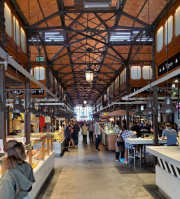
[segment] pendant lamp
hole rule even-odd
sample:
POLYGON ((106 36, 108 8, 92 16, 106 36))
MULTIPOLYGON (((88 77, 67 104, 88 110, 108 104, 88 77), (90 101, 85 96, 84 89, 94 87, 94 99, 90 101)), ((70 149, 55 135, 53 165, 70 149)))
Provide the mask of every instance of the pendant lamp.
POLYGON ((137 104, 137 106, 134 113, 135 116, 141 116, 142 113, 140 108, 138 106, 137 104))
POLYGON ((1 93, 0 96, 0 112, 5 112, 6 111, 5 104, 2 100, 1 93))
POLYGON ((32 101, 30 101, 29 104, 29 106, 27 110, 27 113, 32 114, 36 114, 37 112, 35 108, 34 102, 32 101))
POLYGON ((14 100, 13 103, 13 113, 24 113, 25 111, 25 110, 22 104, 21 98, 17 96, 14 100))
POLYGON ((153 104, 152 100, 149 100, 147 104, 147 106, 144 112, 144 114, 149 115, 156 114, 155 109, 153 106, 153 104))
POLYGON ((175 107, 173 105, 172 100, 169 96, 164 99, 164 104, 163 104, 161 109, 161 113, 169 114, 170 113, 175 113, 176 111, 175 107))
MULTIPOLYGON (((164 103, 161 108, 161 113, 165 113, 167 114, 176 112, 176 110, 172 103, 172 101, 171 97, 167 96, 164 100, 164 103)), ((168 65, 168 49, 169 51, 168 44, 168 11, 167 13, 167 49, 166 47, 167 51, 167 67, 168 65)), ((167 80, 167 93, 168 91, 168 78, 167 80)), ((167 75, 168 73, 168 66, 167 68, 167 75)))
POLYGON ((90 83, 93 81, 94 70, 90 68, 90 65, 88 65, 88 67, 85 71, 86 81, 90 83))

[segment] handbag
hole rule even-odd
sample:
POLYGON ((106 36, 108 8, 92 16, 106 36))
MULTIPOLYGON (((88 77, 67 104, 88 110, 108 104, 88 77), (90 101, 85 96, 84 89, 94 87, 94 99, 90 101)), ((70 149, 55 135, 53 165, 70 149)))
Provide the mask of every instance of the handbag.
POLYGON ((119 147, 124 146, 124 142, 122 136, 121 137, 121 141, 117 141, 117 146, 119 147))

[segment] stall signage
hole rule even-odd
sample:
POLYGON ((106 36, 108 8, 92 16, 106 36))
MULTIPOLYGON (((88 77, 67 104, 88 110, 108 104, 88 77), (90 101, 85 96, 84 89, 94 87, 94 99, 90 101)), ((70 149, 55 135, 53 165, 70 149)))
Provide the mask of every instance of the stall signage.
POLYGON ((44 57, 36 57, 36 61, 44 61, 44 57))
POLYGON ((168 63, 167 65, 167 61, 166 61, 160 65, 158 67, 158 76, 160 76, 167 73, 167 68, 168 66, 168 71, 170 71, 175 68, 179 66, 180 64, 180 52, 177 53, 177 54, 168 59, 168 63))
POLYGON ((108 118, 107 115, 109 112, 104 112, 102 113, 101 114, 101 119, 107 119, 108 118))
POLYGON ((0 153, 4 153, 3 146, 3 139, 0 139, 0 153))
MULTIPOLYGON (((32 92, 32 95, 44 95, 44 90, 40 89, 36 89, 36 90, 31 89, 30 91, 30 95, 32 92)), ((20 95, 24 94, 25 89, 24 91, 24 89, 20 89, 16 90, 10 90, 10 93, 13 95, 17 94, 15 95, 20 95)))
MULTIPOLYGON (((143 87, 137 87, 139 88, 135 87, 132 87, 131 90, 132 93, 142 88, 143 87)), ((149 93, 149 89, 146 90, 141 92, 141 94, 145 94, 149 93)), ((159 88, 158 91, 158 93, 164 93, 164 89, 159 88)), ((153 89, 150 89, 150 93, 153 93, 153 89)))

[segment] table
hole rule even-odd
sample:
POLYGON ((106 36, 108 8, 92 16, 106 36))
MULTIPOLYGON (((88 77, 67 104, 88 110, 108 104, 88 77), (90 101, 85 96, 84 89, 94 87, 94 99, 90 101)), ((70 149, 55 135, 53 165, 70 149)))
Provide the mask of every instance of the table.
MULTIPOLYGON (((141 163, 142 165, 142 148, 143 148, 142 146, 144 146, 144 152, 145 166, 146 168, 146 152, 145 154, 146 149, 146 145, 152 145, 153 143, 153 139, 147 138, 126 138, 125 141, 126 142, 133 145, 141 145, 140 157, 141 163)), ((158 143, 161 144, 167 144, 167 140, 159 140, 158 143)), ((135 165, 135 147, 134 149, 134 167, 135 165)), ((128 151, 128 160, 129 158, 129 149, 128 151)))
POLYGON ((156 170, 156 184, 159 188, 162 193, 167 197, 167 196, 174 199, 179 199, 180 195, 180 188, 179 190, 180 184, 180 151, 178 148, 178 146, 147 146, 147 151, 153 155, 157 157, 157 164, 155 168, 156 170))

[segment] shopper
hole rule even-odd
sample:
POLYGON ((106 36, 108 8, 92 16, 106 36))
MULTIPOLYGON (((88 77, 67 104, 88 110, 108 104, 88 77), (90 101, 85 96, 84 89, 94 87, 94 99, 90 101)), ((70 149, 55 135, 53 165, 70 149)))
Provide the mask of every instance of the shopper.
POLYGON ((78 134, 80 129, 78 125, 77 120, 74 124, 73 129, 73 138, 75 147, 79 146, 78 145, 78 134))
POLYGON ((95 139, 96 137, 95 144, 95 149, 96 151, 100 151, 99 146, 99 145, 101 141, 100 128, 100 124, 97 122, 95 125, 95 139))
POLYGON ((167 139, 167 146, 175 146, 177 142, 177 131, 171 128, 171 124, 169 123, 166 124, 166 128, 167 129, 163 130, 162 135, 162 139, 163 141, 166 136, 167 139))
POLYGON ((5 156, 5 160, 2 166, 6 169, 5 170, 1 178, 0 185, 0 198, 3 199, 29 199, 28 194, 32 189, 32 185, 35 181, 35 180, 32 167, 26 162, 25 161, 26 159, 25 150, 22 143, 14 140, 10 140, 5 144, 4 148, 5 156))
MULTIPOLYGON (((126 137, 127 138, 131 138, 136 137, 134 136, 138 133, 135 131, 131 131, 126 129, 128 128, 124 129, 123 130, 122 137, 125 142, 126 137)), ((128 149, 132 149, 133 147, 134 146, 126 142, 125 143, 125 162, 124 160, 123 164, 128 164, 128 149)))
POLYGON ((94 143, 93 138, 93 123, 91 121, 88 127, 89 134, 90 142, 91 144, 91 142, 94 143))
POLYGON ((73 123, 71 123, 70 128, 70 138, 69 147, 71 147, 71 144, 73 149, 75 147, 74 142, 74 138, 73 125, 74 127, 73 123))
POLYGON ((86 124, 86 122, 84 122, 84 126, 83 124, 82 128, 83 142, 83 143, 87 145, 87 140, 88 128, 86 124))
POLYGON ((122 127, 120 128, 124 129, 128 128, 126 126, 126 120, 122 120, 122 127))
POLYGON ((65 120, 64 125, 64 131, 65 145, 65 150, 68 151, 68 148, 70 140, 70 135, 69 126, 67 122, 65 120))
POLYGON ((121 158, 124 158, 124 141, 122 137, 122 132, 120 132, 117 137, 117 140, 115 144, 116 154, 116 161, 120 161, 119 157, 120 155, 120 151, 121 153, 121 158))

